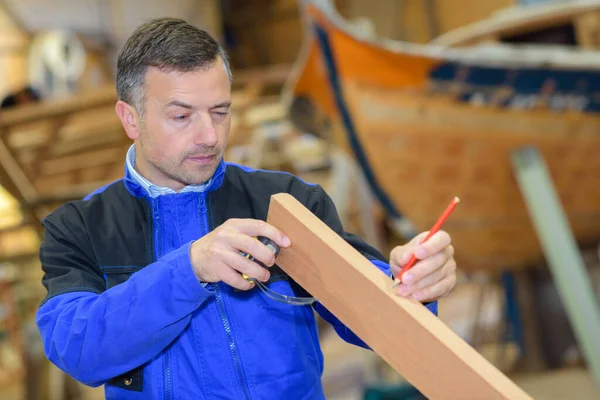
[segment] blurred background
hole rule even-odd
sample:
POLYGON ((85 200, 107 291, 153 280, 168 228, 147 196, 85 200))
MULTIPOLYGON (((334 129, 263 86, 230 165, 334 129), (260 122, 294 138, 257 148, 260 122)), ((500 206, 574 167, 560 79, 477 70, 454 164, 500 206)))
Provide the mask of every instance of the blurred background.
MULTIPOLYGON (((116 55, 127 38, 140 23, 158 16, 180 17, 214 35, 229 52, 234 74, 232 132, 226 159, 258 168, 285 170, 322 185, 332 197, 348 230, 361 235, 384 253, 430 227, 454 195, 462 200, 445 227, 455 242, 460 278, 455 292, 440 302, 440 319, 536 399, 600 399, 600 261, 600 1, 486 0, 166 0, 0 0, 0 395, 0 399, 101 399, 103 388, 91 389, 76 383, 46 361, 35 323, 35 311, 45 295, 38 255, 43 217, 65 201, 80 199, 97 187, 122 177, 124 155, 130 144, 114 112, 116 55)), ((325 324, 320 325, 320 336, 325 356, 324 384, 329 399, 417 399, 420 394, 375 354, 346 344, 325 324)))

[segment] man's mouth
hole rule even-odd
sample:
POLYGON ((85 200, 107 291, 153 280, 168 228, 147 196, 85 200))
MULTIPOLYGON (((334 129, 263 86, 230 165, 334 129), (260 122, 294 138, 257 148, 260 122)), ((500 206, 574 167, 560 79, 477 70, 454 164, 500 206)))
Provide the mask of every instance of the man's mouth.
POLYGON ((207 155, 201 155, 190 157, 188 159, 193 162, 203 165, 207 165, 211 164, 214 160, 216 156, 216 154, 209 154, 207 155))

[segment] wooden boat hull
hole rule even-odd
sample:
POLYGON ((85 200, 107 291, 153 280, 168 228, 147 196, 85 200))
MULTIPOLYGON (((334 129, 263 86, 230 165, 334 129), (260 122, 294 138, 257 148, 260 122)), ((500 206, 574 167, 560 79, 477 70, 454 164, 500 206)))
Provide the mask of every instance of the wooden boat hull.
POLYGON ((512 170, 510 153, 525 146, 535 146, 544 156, 575 235, 580 244, 597 243, 600 238, 600 98, 594 91, 600 92, 600 72, 590 69, 582 70, 495 64, 483 65, 462 62, 460 53, 448 53, 448 57, 419 52, 410 47, 404 52, 357 38, 339 26, 328 11, 311 2, 305 9, 308 28, 307 45, 288 88, 289 101, 303 99, 309 102, 315 114, 326 117, 333 125, 333 141, 356 158, 380 203, 392 219, 408 219, 419 232, 429 228, 454 195, 463 200, 445 226, 452 235, 462 269, 501 269, 520 268, 543 260, 543 255, 512 170))
POLYGON ((470 46, 487 42, 541 42, 546 43, 564 42, 583 47, 597 49, 600 44, 598 40, 600 15, 600 0, 572 0, 567 2, 552 2, 547 4, 523 5, 518 5, 498 11, 485 19, 450 31, 434 39, 432 43, 437 45, 457 47, 462 46, 470 46))

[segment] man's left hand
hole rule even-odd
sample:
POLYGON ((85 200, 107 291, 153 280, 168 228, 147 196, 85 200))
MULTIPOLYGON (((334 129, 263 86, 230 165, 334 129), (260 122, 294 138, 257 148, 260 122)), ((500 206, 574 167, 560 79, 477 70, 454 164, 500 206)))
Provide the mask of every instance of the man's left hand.
POLYGON ((395 278, 400 270, 409 260, 414 253, 417 261, 412 268, 403 274, 402 281, 394 290, 398 296, 411 297, 421 302, 430 302, 446 296, 452 291, 456 284, 456 263, 454 259, 454 249, 451 243, 451 236, 446 231, 437 231, 427 242, 422 243, 429 232, 423 232, 403 246, 398 246, 393 249, 390 255, 390 264, 392 272, 395 278))

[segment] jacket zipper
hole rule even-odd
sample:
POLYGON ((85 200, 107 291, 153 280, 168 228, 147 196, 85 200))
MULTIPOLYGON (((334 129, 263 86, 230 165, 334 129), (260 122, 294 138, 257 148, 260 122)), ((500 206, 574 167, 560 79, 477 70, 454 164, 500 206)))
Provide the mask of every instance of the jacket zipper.
MULTIPOLYGON (((155 248, 156 259, 160 259, 162 257, 164 250, 162 240, 162 235, 160 235, 160 230, 159 225, 160 215, 158 203, 158 199, 154 199, 152 202, 153 210, 154 230, 156 249, 155 248)), ((170 358, 170 354, 168 348, 165 352, 163 360, 164 364, 164 382, 165 400, 171 400, 171 381, 170 358)))
POLYGON ((216 300, 228 341, 229 349, 234 361, 236 372, 242 393, 243 393, 243 399, 250 400, 249 390, 245 378, 237 348, 226 312, 223 299, 221 295, 220 285, 215 285, 216 293, 216 300))
MULTIPOLYGON (((231 326, 227 315, 223 299, 221 293, 221 288, 219 284, 215 284, 214 288, 216 292, 217 307, 219 311, 224 329, 227 337, 230 353, 233 359, 238 380, 244 399, 250 400, 249 390, 241 362, 238 350, 231 330, 231 326)), ((200 206, 201 220, 203 234, 208 234, 210 225, 209 220, 210 210, 206 203, 206 194, 202 193, 200 197, 200 206)))

